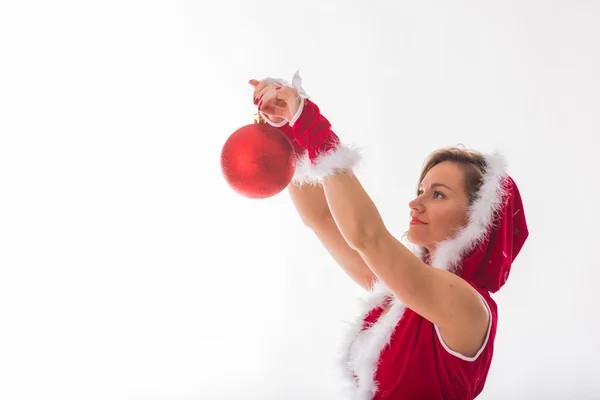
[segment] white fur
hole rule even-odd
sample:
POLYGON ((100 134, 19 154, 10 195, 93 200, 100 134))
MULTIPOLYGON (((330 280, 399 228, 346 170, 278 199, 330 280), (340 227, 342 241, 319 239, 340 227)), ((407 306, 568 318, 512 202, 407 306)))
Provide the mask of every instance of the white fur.
MULTIPOLYGON (((352 346, 355 339, 361 330, 363 324, 362 319, 360 321, 346 322, 348 324, 349 328, 340 346, 340 362, 344 377, 353 388, 358 388, 358 386, 354 379, 353 374, 354 367, 356 363, 351 361, 352 346)), ((382 303, 388 292, 382 282, 376 282, 368 297, 364 299, 359 299, 359 316, 366 316, 367 313, 378 305, 382 303)))
MULTIPOLYGON (((349 398, 356 400, 371 400, 377 391, 378 384, 374 379, 381 351, 390 343, 393 330, 398 324, 406 308, 404 304, 392 294, 390 290, 381 282, 377 282, 364 300, 359 315, 350 326, 342 343, 341 365, 343 374, 350 384, 347 390, 349 398), (383 303, 386 296, 393 298, 393 304, 389 312, 369 328, 361 332, 364 319, 373 308, 383 303), (358 383, 354 382, 353 373, 358 377, 358 383)), ((493 213, 501 207, 504 197, 503 185, 505 176, 506 162, 503 156, 498 152, 485 156, 487 166, 483 183, 477 198, 469 209, 469 222, 465 228, 457 232, 455 237, 439 243, 432 262, 434 267, 455 272, 460 266, 461 256, 484 239, 493 220, 493 213)), ((422 259, 421 253, 416 249, 415 254, 422 259)))
POLYGON ((372 398, 378 389, 378 385, 374 378, 381 351, 391 342, 392 334, 404 312, 405 306, 396 298, 392 296, 390 290, 381 282, 377 282, 369 297, 363 301, 362 317, 353 327, 343 343, 345 351, 342 356, 342 362, 351 379, 356 373, 358 384, 352 379, 354 386, 354 392, 352 398, 356 400, 368 400, 372 398), (386 297, 390 297, 392 301, 391 309, 382 317, 377 320, 372 326, 361 332, 364 316, 377 305, 382 304, 386 297), (360 344, 354 341, 360 334, 360 344))
POLYGON ((296 170, 292 182, 299 185, 308 184, 322 185, 324 179, 329 176, 341 171, 350 171, 358 165, 361 159, 359 149, 349 146, 340 143, 336 148, 328 151, 317 156, 313 164, 306 153, 296 160, 296 170))

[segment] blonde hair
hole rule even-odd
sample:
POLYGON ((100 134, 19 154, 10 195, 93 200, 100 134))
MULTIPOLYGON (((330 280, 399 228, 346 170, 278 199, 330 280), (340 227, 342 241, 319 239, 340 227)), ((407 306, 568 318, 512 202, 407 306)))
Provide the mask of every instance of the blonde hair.
POLYGON ((435 166, 445 161, 450 161, 459 164, 463 169, 465 176, 465 184, 466 192, 469 198, 469 204, 473 203, 482 184, 486 166, 485 157, 479 151, 464 149, 456 146, 454 147, 443 148, 435 151, 428 156, 423 165, 417 186, 417 191, 427 173, 435 166))

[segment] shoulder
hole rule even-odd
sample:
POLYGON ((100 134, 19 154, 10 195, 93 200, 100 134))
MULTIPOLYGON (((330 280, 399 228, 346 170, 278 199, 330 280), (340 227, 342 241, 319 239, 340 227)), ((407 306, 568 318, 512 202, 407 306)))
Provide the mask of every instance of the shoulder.
POLYGON ((479 295, 481 301, 487 311, 488 316, 487 321, 487 327, 484 335, 481 339, 477 351, 473 354, 464 354, 455 350, 444 341, 439 328, 434 324, 436 343, 446 358, 456 361, 460 361, 468 363, 481 362, 490 362, 493 354, 494 344, 498 318, 498 312, 497 305, 488 292, 475 286, 469 282, 479 295))

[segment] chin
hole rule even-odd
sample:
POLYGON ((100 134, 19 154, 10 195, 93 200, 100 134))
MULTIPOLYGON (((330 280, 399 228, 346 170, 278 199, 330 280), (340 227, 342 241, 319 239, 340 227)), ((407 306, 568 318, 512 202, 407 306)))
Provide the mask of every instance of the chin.
POLYGON ((423 235, 414 234, 416 233, 410 228, 409 229, 407 236, 408 241, 415 245, 419 246, 423 246, 425 247, 426 242, 423 237, 419 237, 423 235))

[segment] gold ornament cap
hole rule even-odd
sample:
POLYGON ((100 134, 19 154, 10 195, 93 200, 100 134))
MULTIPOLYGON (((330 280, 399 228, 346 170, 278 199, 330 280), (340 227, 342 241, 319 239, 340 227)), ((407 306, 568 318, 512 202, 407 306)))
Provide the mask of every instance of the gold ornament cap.
POLYGON ((255 116, 254 120, 254 124, 262 124, 266 123, 265 119, 257 112, 258 113, 254 114, 255 116))

